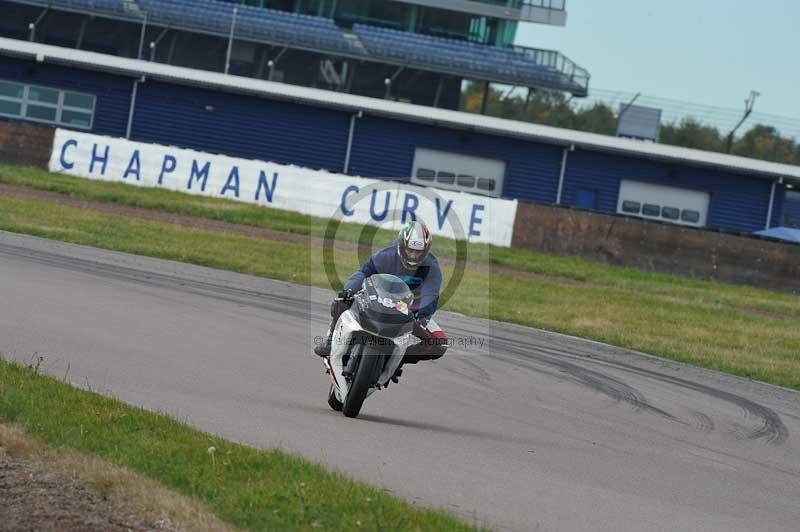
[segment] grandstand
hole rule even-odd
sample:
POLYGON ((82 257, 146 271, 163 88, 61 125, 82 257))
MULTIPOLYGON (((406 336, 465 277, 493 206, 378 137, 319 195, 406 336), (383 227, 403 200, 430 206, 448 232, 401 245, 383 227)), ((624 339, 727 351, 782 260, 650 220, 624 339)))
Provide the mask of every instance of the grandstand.
POLYGON ((566 24, 565 0, 226 0, 0 0, 0 36, 15 38, 207 70, 452 109, 458 108, 464 81, 502 84, 534 90, 543 89, 560 91, 581 97, 588 95, 589 73, 558 52, 513 45, 519 23, 566 24))

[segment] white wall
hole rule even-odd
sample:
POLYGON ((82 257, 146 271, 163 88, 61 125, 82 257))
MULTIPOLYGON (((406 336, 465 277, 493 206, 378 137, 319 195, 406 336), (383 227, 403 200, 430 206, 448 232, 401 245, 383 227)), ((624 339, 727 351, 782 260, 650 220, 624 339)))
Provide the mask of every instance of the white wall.
POLYGON ((229 199, 326 218, 332 218, 396 229, 415 218, 424 221, 435 234, 452 238, 460 238, 507 247, 511 245, 517 202, 385 181, 360 178, 253 160, 241 159, 189 150, 57 129, 49 166, 51 171, 97 180, 122 182, 137 186, 169 189, 190 194, 229 199))

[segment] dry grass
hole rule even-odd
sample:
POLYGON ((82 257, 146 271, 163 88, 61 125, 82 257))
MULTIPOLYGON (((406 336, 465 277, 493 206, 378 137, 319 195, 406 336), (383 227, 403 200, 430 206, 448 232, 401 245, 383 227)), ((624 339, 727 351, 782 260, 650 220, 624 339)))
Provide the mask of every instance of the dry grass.
MULTIPOLYGON (((450 531, 475 530, 475 528, 443 512, 419 508, 380 489, 348 479, 307 460, 276 450, 259 450, 204 433, 168 417, 131 406, 110 397, 81 390, 37 371, 37 363, 27 366, 4 362, 0 355, 0 422, 22 427, 25 432, 12 428, 4 428, 0 441, 18 453, 29 453, 50 468, 41 470, 46 476, 60 476, 64 485, 75 484, 93 498, 102 499, 96 489, 128 504, 115 513, 130 521, 160 526, 168 519, 168 528, 186 530, 225 530, 209 515, 209 511, 228 524, 243 530, 367 530, 450 531), (149 515, 130 512, 134 502, 141 511, 155 512, 155 521, 149 515), (55 452, 43 450, 36 442, 47 443, 55 452), (85 482, 71 482, 71 475, 80 475, 85 482)), ((31 495, 19 481, 11 487, 18 495, 31 495)), ((39 497, 35 508, 40 510, 48 504, 39 497)), ((24 459, 9 460, 30 469, 24 459)), ((0 530, 3 530, 3 507, 0 503, 0 530)), ((89 513, 99 505, 82 505, 89 513)), ((84 528, 70 528, 64 532, 84 532, 84 528)), ((50 517, 49 512, 38 512, 40 517, 50 517)), ((76 499, 74 505, 85 501, 76 499)))
POLYGON ((12 458, 26 461, 38 469, 59 473, 81 482, 90 487, 117 506, 135 510, 137 514, 153 522, 168 523, 168 529, 204 532, 225 532, 236 530, 223 523, 197 500, 167 490, 157 482, 97 458, 68 450, 54 450, 28 436, 22 429, 16 426, 0 423, 0 456, 4 454, 12 458))

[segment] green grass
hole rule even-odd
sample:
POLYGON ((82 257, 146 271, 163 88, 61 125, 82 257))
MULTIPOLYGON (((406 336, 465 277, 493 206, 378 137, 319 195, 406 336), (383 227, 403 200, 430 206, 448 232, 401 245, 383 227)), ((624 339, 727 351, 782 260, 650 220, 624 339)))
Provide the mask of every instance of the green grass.
POLYGON ((0 420, 20 425, 30 435, 54 448, 65 448, 96 456, 149 477, 178 492, 201 500, 221 519, 241 529, 256 530, 428 530, 461 531, 473 528, 442 512, 418 509, 395 497, 361 483, 354 482, 303 459, 277 450, 264 451, 233 443, 191 428, 168 417, 129 406, 117 400, 74 388, 51 377, 40 375, 32 369, 0 360, 0 420))
MULTIPOLYGON (((390 241, 395 235, 391 232, 348 223, 331 226, 327 219, 221 199, 201 197, 161 189, 141 188, 121 183, 88 180, 32 168, 0 165, 0 183, 60 193, 81 199, 102 201, 217 220, 295 234, 317 237, 331 236, 333 230, 337 240, 366 243, 390 241)), ((696 299, 703 304, 720 305, 800 316, 800 308, 797 297, 745 287, 691 280, 675 276, 643 272, 628 268, 610 267, 578 258, 564 258, 516 249, 469 243, 465 248, 470 264, 481 263, 549 277, 555 282, 572 283, 579 282, 638 293, 658 294, 696 299)), ((435 251, 439 257, 453 259, 459 254, 456 242, 447 238, 436 238, 435 251)))
MULTIPOLYGON (((65 194, 78 199, 97 200, 131 206, 155 209, 165 212, 187 215, 301 235, 323 237, 330 233, 329 220, 281 210, 271 209, 245 203, 222 199, 191 195, 162 189, 142 188, 121 183, 88 180, 61 174, 50 173, 36 168, 0 165, 0 183, 65 194)), ((336 237, 353 242, 370 236, 376 231, 368 231, 362 236, 362 226, 354 224, 335 225, 336 237)), ((378 230, 378 236, 385 237, 394 233, 378 230)))
MULTIPOLYGON (((449 310, 571 334, 739 375, 800 389, 800 298, 791 295, 647 273, 514 250, 490 249, 490 260, 498 254, 519 262, 519 272, 545 272, 545 278, 532 278, 469 268, 452 298, 444 306, 449 310)), ((286 243, 200 230, 61 206, 53 203, 0 197, 0 229, 150 256, 171 259, 304 284, 329 287, 319 256, 319 249, 296 243, 286 243)), ((352 251, 339 250, 334 254, 336 268, 342 278, 359 264, 352 251)), ((475 251, 490 248, 469 246, 470 262, 475 251)))

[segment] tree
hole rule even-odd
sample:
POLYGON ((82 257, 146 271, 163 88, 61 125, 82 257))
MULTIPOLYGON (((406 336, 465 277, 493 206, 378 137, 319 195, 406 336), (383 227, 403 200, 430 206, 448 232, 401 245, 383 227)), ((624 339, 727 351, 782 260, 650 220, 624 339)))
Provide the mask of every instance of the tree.
POLYGON ((617 128, 617 117, 611 107, 606 104, 597 102, 592 106, 576 113, 574 119, 574 129, 608 135, 615 135, 617 128))
POLYGON ((800 159, 796 158, 798 147, 792 140, 781 137, 778 131, 773 127, 759 124, 752 128, 733 144, 733 153, 747 157, 792 164, 800 164, 800 159))
POLYGON ((662 126, 660 138, 660 142, 667 144, 710 151, 722 152, 725 148, 725 140, 719 130, 713 127, 704 125, 699 122, 695 119, 690 117, 682 120, 678 123, 668 124, 662 126))
MULTIPOLYGON (((486 105, 487 115, 607 135, 615 135, 618 116, 610 106, 604 103, 596 102, 590 106, 581 106, 570 99, 562 92, 543 90, 534 90, 527 99, 517 94, 511 96, 490 85, 486 105)), ((800 165, 800 145, 791 138, 784 138, 774 127, 758 124, 733 143, 733 153, 741 156, 791 164, 800 165)), ((703 124, 694 118, 688 117, 679 121, 662 125, 660 143, 708 151, 725 152, 727 139, 717 128, 703 124)), ((461 109, 468 112, 481 113, 484 88, 483 83, 472 82, 467 84, 462 94, 461 109)))

